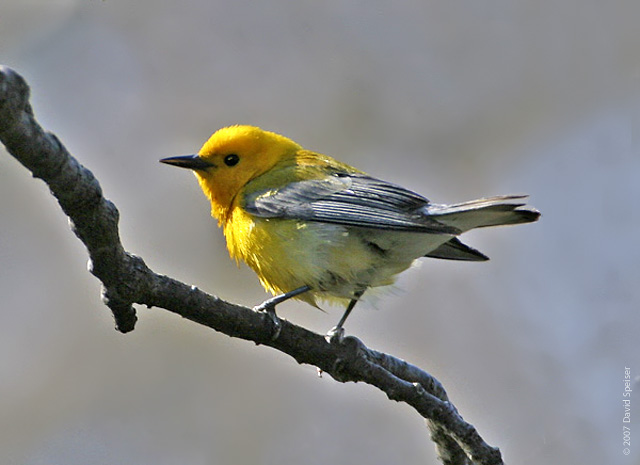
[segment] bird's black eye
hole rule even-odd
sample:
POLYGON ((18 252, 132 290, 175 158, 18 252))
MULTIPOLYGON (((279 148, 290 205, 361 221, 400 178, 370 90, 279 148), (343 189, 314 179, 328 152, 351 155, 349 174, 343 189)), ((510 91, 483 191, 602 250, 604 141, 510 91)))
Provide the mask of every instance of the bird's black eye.
POLYGON ((236 154, 230 154, 224 157, 224 163, 228 166, 234 166, 238 163, 240 159, 238 155, 236 154))

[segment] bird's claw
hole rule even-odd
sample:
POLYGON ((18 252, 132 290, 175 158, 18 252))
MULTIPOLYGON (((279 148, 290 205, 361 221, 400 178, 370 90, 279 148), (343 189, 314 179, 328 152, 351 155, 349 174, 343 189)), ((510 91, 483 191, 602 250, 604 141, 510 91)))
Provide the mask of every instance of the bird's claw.
POLYGON ((260 313, 262 312, 273 313, 275 314, 275 306, 269 304, 269 301, 265 301, 258 305, 253 307, 253 311, 260 313))
POLYGON ((326 341, 331 344, 341 344, 345 337, 345 329, 341 326, 335 326, 329 330, 325 336, 326 341))
POLYGON ((260 313, 264 315, 269 319, 272 329, 271 340, 274 341, 279 337, 282 328, 282 324, 280 319, 277 315, 275 309, 275 305, 271 305, 267 302, 263 302, 263 303, 253 308, 254 312, 260 313))

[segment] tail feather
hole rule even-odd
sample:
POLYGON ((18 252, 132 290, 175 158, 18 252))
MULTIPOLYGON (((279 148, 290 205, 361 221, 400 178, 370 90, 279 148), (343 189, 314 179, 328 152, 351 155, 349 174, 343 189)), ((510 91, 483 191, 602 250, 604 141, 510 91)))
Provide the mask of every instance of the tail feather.
POLYGON ((436 249, 426 254, 425 257, 428 257, 442 259, 466 261, 485 261, 490 259, 488 257, 479 251, 463 243, 455 237, 441 245, 436 249))
POLYGON ((475 228, 526 223, 537 221, 540 216, 540 212, 534 208, 526 206, 521 200, 529 197, 525 195, 505 195, 479 199, 451 205, 440 205, 432 204, 427 207, 427 213, 445 225, 456 227, 464 232, 475 228))

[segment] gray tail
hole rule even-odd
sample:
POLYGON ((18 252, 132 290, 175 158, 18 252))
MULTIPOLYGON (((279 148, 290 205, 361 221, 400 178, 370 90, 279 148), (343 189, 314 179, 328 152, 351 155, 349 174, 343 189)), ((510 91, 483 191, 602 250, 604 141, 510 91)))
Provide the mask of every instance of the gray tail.
MULTIPOLYGON (((476 228, 485 227, 526 223, 537 221, 540 216, 540 212, 534 208, 528 206, 520 200, 529 197, 525 195, 505 195, 479 199, 451 205, 442 205, 432 204, 427 207, 427 213, 439 222, 459 229, 463 232, 476 228)), ((459 245, 452 246, 459 249, 459 245)))

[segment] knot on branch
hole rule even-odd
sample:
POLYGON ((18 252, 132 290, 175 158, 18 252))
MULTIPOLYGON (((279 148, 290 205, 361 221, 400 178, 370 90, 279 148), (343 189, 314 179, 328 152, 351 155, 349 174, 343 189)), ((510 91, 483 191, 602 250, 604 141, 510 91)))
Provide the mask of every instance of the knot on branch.
POLYGON ((106 268, 101 271, 95 269, 95 262, 90 259, 88 265, 89 271, 100 278, 102 282, 102 302, 112 310, 117 330, 123 333, 129 332, 134 329, 137 318, 133 303, 140 302, 141 298, 149 289, 148 280, 149 269, 140 257, 122 251, 106 259, 106 253, 99 254, 102 260, 114 260, 114 263, 101 263, 106 268))
POLYGON ((130 300, 122 297, 115 288, 106 288, 103 283, 102 290, 102 302, 111 309, 114 319, 116 328, 119 332, 126 333, 133 330, 137 321, 137 317, 135 309, 130 300))
POLYGON ((357 372, 365 367, 367 363, 366 355, 366 347, 361 340, 353 336, 343 337, 340 342, 336 342, 331 344, 338 347, 338 355, 334 361, 332 369, 329 373, 333 378, 340 382, 358 381, 357 377, 354 377, 354 367, 358 367, 357 372))

